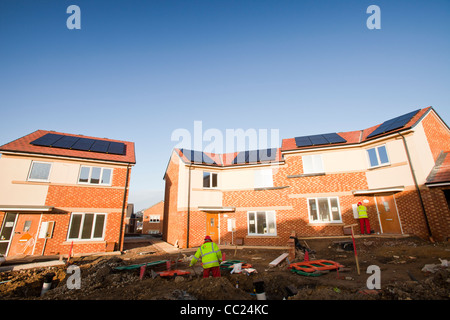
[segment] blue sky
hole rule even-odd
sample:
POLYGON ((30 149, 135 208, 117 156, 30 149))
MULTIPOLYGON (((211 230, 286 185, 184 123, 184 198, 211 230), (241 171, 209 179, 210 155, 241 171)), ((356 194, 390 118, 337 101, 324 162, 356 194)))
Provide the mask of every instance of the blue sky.
POLYGON ((304 135, 363 129, 421 107, 433 106, 446 123, 450 123, 450 2, 445 0, 421 1, 327 1, 323 0, 303 1, 274 0, 136 1, 55 0, 39 1, 1 0, 0 5, 0 116, 2 120, 0 145, 37 130, 42 129, 132 141, 136 143, 137 165, 132 169, 130 199, 139 210, 163 199, 163 175, 172 149, 176 143, 170 139, 174 130, 181 128, 193 131, 195 121, 202 121, 203 130, 213 128, 225 133, 225 129, 279 129, 280 139, 304 135), (367 7, 374 4, 381 8, 381 30, 370 30, 366 27, 367 7), (81 30, 69 30, 66 25, 68 5, 77 4, 81 10, 81 30))

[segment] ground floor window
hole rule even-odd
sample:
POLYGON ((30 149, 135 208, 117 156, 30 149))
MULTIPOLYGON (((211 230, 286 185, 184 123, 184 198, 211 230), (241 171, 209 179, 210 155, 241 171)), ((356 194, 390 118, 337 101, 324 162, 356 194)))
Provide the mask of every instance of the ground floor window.
POLYGON ((311 198, 307 199, 308 203, 309 217, 310 222, 327 223, 331 223, 342 222, 340 209, 339 205, 339 201, 337 197, 322 197, 320 198, 311 198))
POLYGON ((102 213, 73 213, 70 220, 68 239, 71 240, 102 240, 104 237, 104 233, 106 217, 106 214, 102 213))
POLYGON ((248 211, 248 235, 276 235, 276 215, 275 211, 248 211))

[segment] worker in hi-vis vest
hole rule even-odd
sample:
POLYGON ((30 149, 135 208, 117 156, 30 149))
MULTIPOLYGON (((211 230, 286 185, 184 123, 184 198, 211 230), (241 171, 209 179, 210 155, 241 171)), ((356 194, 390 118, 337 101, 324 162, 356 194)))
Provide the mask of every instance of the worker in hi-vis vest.
POLYGON ((210 236, 206 236, 204 240, 204 244, 200 246, 200 247, 195 254, 190 263, 191 268, 201 257, 202 265, 204 269, 203 274, 203 278, 208 278, 211 272, 213 277, 221 277, 220 268, 220 264, 222 261, 222 254, 218 246, 212 240, 210 236))
POLYGON ((367 234, 371 234, 370 225, 370 224, 367 213, 367 208, 360 202, 358 202, 358 208, 357 208, 360 225, 361 234, 365 234, 365 230, 367 234))

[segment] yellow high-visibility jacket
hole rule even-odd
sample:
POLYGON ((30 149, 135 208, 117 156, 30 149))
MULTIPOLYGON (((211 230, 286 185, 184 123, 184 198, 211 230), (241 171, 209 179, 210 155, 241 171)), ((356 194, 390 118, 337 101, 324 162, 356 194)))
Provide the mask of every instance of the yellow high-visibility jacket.
POLYGON ((361 205, 359 206, 358 207, 358 214, 359 218, 368 218, 367 212, 367 208, 365 206, 361 205))
POLYGON ((199 248, 190 262, 190 266, 193 266, 201 257, 202 264, 204 269, 215 267, 219 266, 222 261, 222 254, 218 246, 213 242, 206 242, 199 248))

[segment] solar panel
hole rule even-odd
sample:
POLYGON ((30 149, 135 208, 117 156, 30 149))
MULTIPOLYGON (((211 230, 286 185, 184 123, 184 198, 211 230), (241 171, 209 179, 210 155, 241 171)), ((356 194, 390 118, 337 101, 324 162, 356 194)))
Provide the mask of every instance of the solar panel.
POLYGON ((31 142, 31 144, 39 146, 50 146, 57 141, 63 137, 63 135, 49 133, 31 142))
POLYGON ((381 134, 397 129, 404 127, 420 110, 420 109, 414 111, 395 118, 388 120, 383 123, 369 135, 368 134, 368 138, 381 134))
POLYGON ((343 143, 347 142, 347 141, 336 133, 326 133, 328 134, 323 134, 307 136, 297 137, 295 138, 296 146, 299 147, 313 146, 339 143, 343 143))
POLYGON ((126 151, 126 147, 124 143, 118 142, 113 142, 102 140, 87 138, 82 138, 74 136, 63 135, 59 134, 48 133, 41 137, 29 143, 38 146, 54 147, 59 148, 70 149, 82 151, 89 151, 103 153, 109 153, 113 154, 124 155, 126 151))
POLYGON ((95 141, 91 147, 91 151, 103 153, 106 153, 108 150, 110 143, 109 141, 99 140, 95 140, 95 141))
POLYGON ((347 140, 343 138, 336 133, 328 133, 330 134, 326 134, 322 135, 328 140, 328 142, 332 144, 337 143, 343 143, 347 142, 347 140))
POLYGON ((212 164, 216 164, 216 162, 214 161, 208 156, 202 152, 200 151, 191 150, 187 150, 181 149, 180 151, 183 153, 190 162, 199 163, 212 164))
POLYGON ((72 149, 83 151, 90 151, 90 149, 93 144, 96 140, 92 139, 84 138, 80 138, 73 146, 72 144, 72 149))
POLYGON ((318 145, 327 144, 330 142, 321 135, 312 135, 314 136, 309 136, 309 138, 310 140, 313 145, 318 145))
POLYGON ((79 137, 69 136, 64 136, 50 146, 54 147, 70 149, 80 138, 79 137))
POLYGON ((312 146, 312 142, 310 140, 308 136, 303 136, 305 137, 296 137, 295 140, 297 147, 299 147, 312 146))
POLYGON ((110 144, 107 152, 112 154, 116 154, 123 155, 124 153, 125 148, 125 144, 124 143, 114 142, 110 142, 110 144))
POLYGON ((277 153, 277 149, 275 148, 268 148, 270 149, 253 150, 240 152, 235 158, 232 163, 234 164, 238 164, 255 162, 272 161, 276 159, 277 153))

